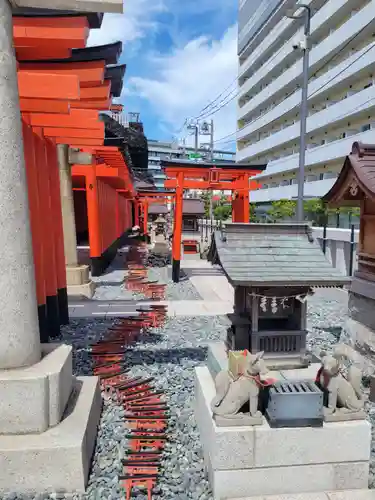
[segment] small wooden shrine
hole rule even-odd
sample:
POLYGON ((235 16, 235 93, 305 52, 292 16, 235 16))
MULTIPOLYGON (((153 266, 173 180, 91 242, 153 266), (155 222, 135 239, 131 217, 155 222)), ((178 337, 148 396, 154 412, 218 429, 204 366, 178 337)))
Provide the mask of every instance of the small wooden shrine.
POLYGON ((332 267, 324 255, 318 242, 312 235, 311 228, 304 224, 246 224, 236 223, 226 225, 224 230, 214 234, 208 258, 213 264, 220 264, 235 292, 234 313, 229 315, 232 325, 228 332, 227 344, 229 349, 247 349, 254 353, 264 351, 267 358, 294 358, 305 362, 307 328, 306 330, 307 296, 312 293, 314 287, 341 287, 351 280, 332 267))
POLYGON ((375 344, 371 340, 375 332, 375 317, 374 313, 375 301, 375 145, 368 145, 357 142, 353 144, 351 153, 346 157, 343 167, 335 183, 331 189, 322 199, 331 207, 350 206, 360 206, 360 231, 357 251, 358 261, 358 269, 354 272, 349 297, 349 316, 366 328, 370 330, 370 335, 363 333, 367 338, 366 345, 375 344))

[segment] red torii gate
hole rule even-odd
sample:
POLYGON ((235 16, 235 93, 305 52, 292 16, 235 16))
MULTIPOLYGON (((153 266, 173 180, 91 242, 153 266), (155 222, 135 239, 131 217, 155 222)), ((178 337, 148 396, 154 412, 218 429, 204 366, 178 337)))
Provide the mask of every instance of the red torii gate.
POLYGON ((136 221, 135 224, 139 225, 140 220, 141 216, 143 220, 143 231, 146 235, 147 232, 148 212, 149 205, 154 203, 161 204, 165 204, 169 201, 173 201, 175 193, 170 191, 159 191, 143 190, 138 192, 136 199, 135 217, 136 221))
POLYGON ((229 190, 233 191, 232 202, 232 222, 250 222, 249 191, 258 187, 258 183, 249 179, 266 169, 266 165, 252 165, 223 162, 209 162, 193 163, 188 160, 165 160, 160 163, 167 177, 164 183, 166 189, 175 189, 174 227, 172 249, 172 278, 174 282, 179 282, 180 270, 183 203, 183 193, 186 189, 209 190, 229 190))

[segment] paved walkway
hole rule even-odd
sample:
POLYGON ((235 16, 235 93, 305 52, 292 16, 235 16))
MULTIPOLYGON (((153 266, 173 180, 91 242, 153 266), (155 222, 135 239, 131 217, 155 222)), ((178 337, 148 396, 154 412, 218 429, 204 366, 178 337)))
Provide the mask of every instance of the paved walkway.
MULTIPOLYGON (((186 300, 151 302, 146 299, 142 300, 128 299, 129 300, 112 299, 115 294, 109 292, 122 284, 124 277, 124 270, 119 268, 109 271, 106 275, 94 280, 108 291, 108 299, 104 294, 105 300, 91 300, 75 298, 70 298, 69 311, 71 318, 85 318, 92 317, 109 318, 124 317, 137 314, 137 309, 148 304, 167 304, 169 316, 203 316, 224 315, 233 311, 234 293, 233 288, 228 282, 224 274, 220 268, 200 259, 196 256, 189 256, 181 261, 181 267, 184 272, 203 300, 186 300)), ((332 289, 322 289, 317 291, 315 295, 340 302, 346 305, 348 299, 346 290, 332 289)))

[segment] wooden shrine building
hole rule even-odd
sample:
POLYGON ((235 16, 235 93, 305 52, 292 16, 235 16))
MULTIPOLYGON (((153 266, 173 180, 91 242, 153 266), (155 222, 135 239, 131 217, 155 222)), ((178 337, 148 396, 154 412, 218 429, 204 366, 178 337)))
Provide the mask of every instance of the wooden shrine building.
POLYGON ((267 165, 251 165, 226 162, 199 162, 194 163, 188 160, 162 160, 161 165, 167 177, 164 183, 165 189, 175 189, 174 227, 173 232, 172 259, 172 280, 179 283, 180 271, 182 226, 183 216, 183 195, 185 189, 208 190, 232 190, 232 221, 237 222, 249 222, 250 216, 249 191, 259 185, 250 179, 265 169, 267 165))
POLYGON ((351 153, 346 157, 343 167, 335 183, 331 189, 322 199, 331 207, 350 206, 360 206, 360 231, 357 251, 358 261, 358 268, 354 273, 349 294, 349 320, 346 327, 355 344, 367 351, 375 351, 375 316, 374 312, 375 304, 375 145, 357 143, 353 144, 351 153))
POLYGON ((228 333, 228 348, 237 350, 248 349, 253 353, 263 351, 268 358, 287 358, 295 361, 297 366, 305 363, 307 329, 306 324, 306 299, 315 287, 342 287, 351 280, 332 267, 322 251, 318 241, 313 238, 311 228, 304 224, 287 223, 283 224, 232 224, 226 224, 223 230, 214 233, 208 256, 208 260, 221 266, 230 283, 234 288, 234 313, 229 316, 232 326, 228 333))

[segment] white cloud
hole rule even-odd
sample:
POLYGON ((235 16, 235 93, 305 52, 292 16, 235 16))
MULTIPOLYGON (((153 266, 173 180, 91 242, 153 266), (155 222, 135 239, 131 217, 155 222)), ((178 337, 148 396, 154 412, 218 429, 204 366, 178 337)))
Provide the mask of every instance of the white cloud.
MULTIPOLYGON (((219 41, 204 36, 190 41, 181 48, 176 49, 168 55, 154 55, 149 62, 150 66, 150 74, 155 76, 147 78, 134 77, 129 80, 127 91, 148 101, 160 118, 162 126, 168 128, 172 135, 180 128, 185 118, 197 116, 204 107, 218 96, 227 87, 233 83, 232 87, 217 101, 219 102, 233 89, 231 96, 236 95, 236 85, 235 81, 238 66, 237 57, 237 26, 231 26, 219 41)), ((213 115, 216 139, 223 137, 235 131, 236 127, 236 101, 234 97, 229 104, 213 115)), ((234 135, 228 139, 235 139, 234 135)))
POLYGON ((88 42, 88 45, 93 46, 101 45, 115 42, 120 40, 124 43, 129 42, 134 42, 141 39, 147 35, 148 36, 157 30, 158 26, 155 18, 157 14, 165 10, 165 8, 163 0, 125 0, 124 5, 124 14, 105 14, 102 25, 100 29, 91 30, 88 42))

